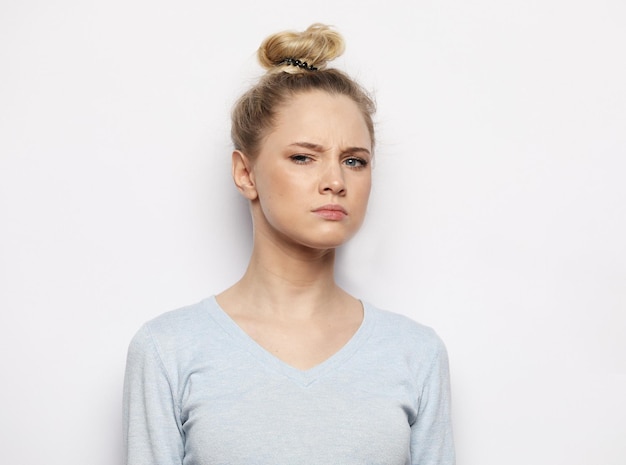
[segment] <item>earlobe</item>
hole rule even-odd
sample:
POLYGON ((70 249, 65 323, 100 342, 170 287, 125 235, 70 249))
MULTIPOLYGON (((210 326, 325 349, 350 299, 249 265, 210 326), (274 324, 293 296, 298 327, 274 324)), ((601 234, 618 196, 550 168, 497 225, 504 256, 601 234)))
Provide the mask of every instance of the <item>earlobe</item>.
POLYGON ((232 174, 234 182, 236 186, 243 196, 250 200, 256 199, 258 194, 257 193, 252 170, 252 164, 247 156, 242 152, 236 149, 232 154, 232 174))

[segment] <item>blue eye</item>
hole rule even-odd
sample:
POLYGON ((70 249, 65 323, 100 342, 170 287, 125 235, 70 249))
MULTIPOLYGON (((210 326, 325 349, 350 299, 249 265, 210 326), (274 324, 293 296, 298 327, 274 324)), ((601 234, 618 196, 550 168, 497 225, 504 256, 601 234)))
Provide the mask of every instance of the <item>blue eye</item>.
POLYGON ((364 159, 355 157, 350 157, 352 158, 348 158, 343 162, 348 166, 354 168, 362 168, 366 166, 367 166, 368 162, 364 159))

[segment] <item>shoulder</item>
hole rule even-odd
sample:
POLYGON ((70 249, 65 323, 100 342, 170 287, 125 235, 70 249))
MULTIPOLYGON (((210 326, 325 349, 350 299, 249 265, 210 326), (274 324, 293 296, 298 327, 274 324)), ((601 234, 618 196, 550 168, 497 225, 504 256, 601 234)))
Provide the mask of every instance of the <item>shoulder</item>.
POLYGON ((197 303, 164 313, 144 323, 134 336, 129 345, 129 353, 135 353, 156 352, 160 358, 166 359, 175 354, 179 354, 196 345, 198 340, 205 339, 214 328, 211 317, 211 308, 212 298, 207 298, 197 303))
POLYGON ((407 344, 417 344, 425 348, 431 348, 434 350, 440 350, 445 348, 444 343, 434 329, 426 325, 420 323, 402 314, 378 308, 370 304, 366 304, 368 310, 372 315, 375 320, 376 329, 377 333, 384 337, 393 338, 407 344))
POLYGON ((166 312, 146 322, 144 326, 157 337, 165 337, 177 333, 192 334, 202 329, 210 319, 210 314, 212 298, 207 298, 196 303, 166 312))
POLYGON ((402 314, 378 308, 370 304, 365 304, 372 318, 374 327, 372 333, 373 345, 390 356, 410 365, 422 367, 420 371, 435 364, 447 364, 447 352, 446 347, 442 339, 433 328, 418 322, 402 314))

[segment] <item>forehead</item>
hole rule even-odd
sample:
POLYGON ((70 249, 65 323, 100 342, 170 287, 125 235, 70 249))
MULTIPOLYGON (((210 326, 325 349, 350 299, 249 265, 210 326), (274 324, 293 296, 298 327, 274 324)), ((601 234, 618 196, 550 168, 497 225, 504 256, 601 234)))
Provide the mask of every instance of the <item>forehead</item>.
POLYGON ((315 142, 333 144, 340 143, 353 146, 357 145, 371 148, 371 136, 363 114, 355 102, 349 97, 339 94, 332 94, 322 91, 312 91, 297 94, 279 107, 276 116, 274 128, 268 133, 268 138, 276 139, 289 138, 303 139, 315 138, 315 142))

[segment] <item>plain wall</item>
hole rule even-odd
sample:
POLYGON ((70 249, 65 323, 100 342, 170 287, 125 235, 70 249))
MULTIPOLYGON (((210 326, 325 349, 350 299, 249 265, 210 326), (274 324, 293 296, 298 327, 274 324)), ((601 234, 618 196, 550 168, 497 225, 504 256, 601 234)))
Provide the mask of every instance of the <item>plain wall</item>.
POLYGON ((250 250, 250 222, 245 202, 237 195, 230 178, 229 110, 234 99, 261 73, 253 54, 266 34, 320 21, 335 25, 347 40, 347 53, 335 63, 374 92, 379 105, 377 156, 369 215, 361 233, 340 252, 337 272, 343 286, 361 298, 434 327, 447 343, 451 364, 458 465, 624 465, 626 461, 626 85, 626 4, 620 0, 331 1, 297 2, 280 0, 231 2, 144 0, 0 0, 0 366, 2 370, 0 432, 2 464, 109 465, 121 462, 121 392, 127 342, 145 320, 222 290, 242 275, 250 250))

